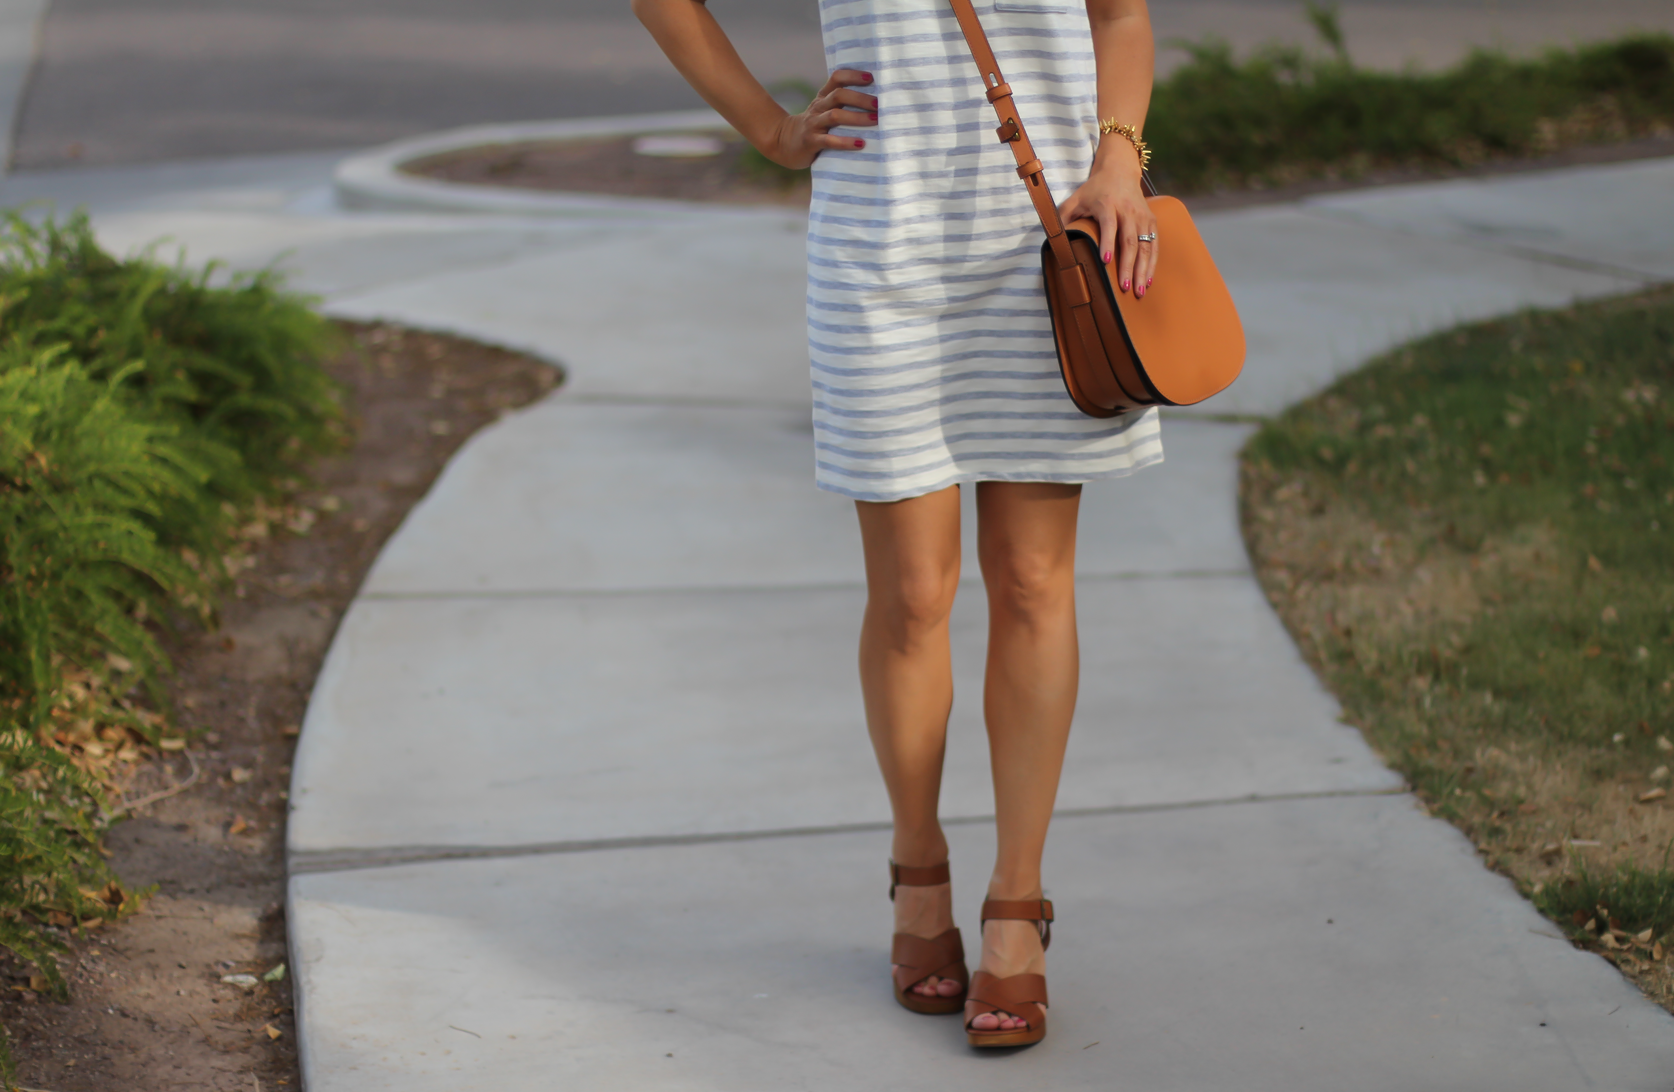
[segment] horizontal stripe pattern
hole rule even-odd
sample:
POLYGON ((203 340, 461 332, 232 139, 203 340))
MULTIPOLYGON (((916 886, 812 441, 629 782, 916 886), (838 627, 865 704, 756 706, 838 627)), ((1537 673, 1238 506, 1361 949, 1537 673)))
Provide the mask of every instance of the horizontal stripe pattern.
MULTIPOLYGON (((820 0, 827 66, 873 72, 881 124, 833 132, 866 138, 864 151, 825 151, 816 162, 808 234, 808 318, 817 483, 822 488, 863 500, 896 501, 972 480, 1082 482, 1124 475, 1163 460, 1156 410, 1102 421, 1075 411, 1062 384, 1041 282, 1041 230, 1008 148, 995 140, 992 110, 947 0, 820 0)), ((1086 178, 1097 136, 1095 67, 1083 0, 976 2, 978 11, 1058 200, 1086 178)))

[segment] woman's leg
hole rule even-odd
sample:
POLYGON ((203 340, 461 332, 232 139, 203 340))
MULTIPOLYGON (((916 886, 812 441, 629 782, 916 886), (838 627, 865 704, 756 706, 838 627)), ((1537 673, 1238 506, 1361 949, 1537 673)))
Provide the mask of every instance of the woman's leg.
MULTIPOLYGON (((859 664, 869 733, 885 781, 894 820, 892 859, 905 866, 930 866, 947 859, 947 845, 938 820, 938 802, 952 689, 948 620, 957 587, 960 566, 959 489, 954 486, 936 493, 893 503, 856 502, 865 555, 868 596, 861 634, 859 664)), ((899 888, 895 900, 896 931, 933 939, 953 926, 950 885, 899 888)), ((962 990, 958 983, 931 979, 914 987, 920 994, 954 996, 962 990)))
MULTIPOLYGON (((1074 600, 1075 536, 1080 496, 1080 485, 987 482, 978 485, 978 553, 987 592, 990 621, 984 704, 995 788, 998 853, 988 892, 990 899, 1029 899, 1041 897, 1041 859, 1058 786, 1078 689, 1079 659, 1074 600)), ((1045 971, 1044 954, 1034 923, 996 919, 984 929, 980 968, 999 977, 1045 971)), ((986 1014, 973 1021, 978 1031, 1025 1027, 1024 1021, 986 1014)))

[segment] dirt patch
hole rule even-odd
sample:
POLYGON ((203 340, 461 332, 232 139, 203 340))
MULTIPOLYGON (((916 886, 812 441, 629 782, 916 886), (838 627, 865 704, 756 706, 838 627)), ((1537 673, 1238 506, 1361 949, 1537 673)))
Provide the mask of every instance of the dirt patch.
POLYGON ((564 191, 618 196, 745 204, 807 205, 811 190, 807 172, 787 172, 752 154, 747 142, 737 137, 710 133, 721 142, 718 155, 698 157, 645 156, 634 152, 635 138, 533 142, 479 147, 424 158, 402 166, 403 172, 444 181, 546 191, 564 191))
MULTIPOLYGON (((484 146, 425 158, 403 165, 403 172, 444 181, 545 191, 742 204, 806 205, 812 190, 805 173, 751 165, 746 142, 736 137, 724 139, 720 155, 701 158, 667 158, 635 154, 631 137, 609 139, 535 142, 484 146)), ((1187 194, 1194 209, 1205 211, 1293 201, 1326 193, 1452 178, 1474 178, 1575 166, 1674 156, 1674 135, 1602 145, 1579 146, 1536 158, 1495 160, 1453 169, 1379 169, 1357 176, 1307 180, 1279 186, 1187 194)), ((1156 177, 1164 192, 1176 192, 1161 170, 1156 177)))
POLYGON ((135 918, 72 940, 72 955, 63 961, 73 999, 61 1005, 27 988, 28 975, 18 964, 1 961, 0 1021, 12 1032, 21 1085, 56 1092, 238 1092, 299 1086, 288 967, 284 907, 284 827, 291 755, 312 685, 337 624, 382 546, 466 438, 507 411, 539 399, 559 382, 558 370, 531 357, 455 338, 380 325, 344 324, 350 344, 329 366, 348 390, 355 440, 350 450, 315 466, 312 487, 247 527, 251 561, 221 606, 221 628, 176 642, 173 694, 193 747, 142 769, 124 794, 131 800, 191 783, 117 825, 106 841, 116 872, 132 888, 158 884, 158 892, 135 918), (254 986, 223 983, 232 975, 250 975, 254 986))

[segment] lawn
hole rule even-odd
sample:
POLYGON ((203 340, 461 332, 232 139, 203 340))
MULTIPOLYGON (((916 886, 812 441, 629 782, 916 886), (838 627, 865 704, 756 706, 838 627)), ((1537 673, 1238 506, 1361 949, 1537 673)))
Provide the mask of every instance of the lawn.
POLYGON ((1660 1002, 1674 1008, 1674 979, 1667 956, 1674 947, 1674 811, 1668 795, 1674 744, 1674 293, 1666 289, 1623 299, 1481 323, 1421 340, 1381 358, 1266 425, 1246 447, 1242 472, 1242 513, 1247 542, 1268 596, 1318 672, 1379 754, 1408 779, 1426 806, 1471 836, 1484 857, 1578 940, 1612 959, 1660 1002))

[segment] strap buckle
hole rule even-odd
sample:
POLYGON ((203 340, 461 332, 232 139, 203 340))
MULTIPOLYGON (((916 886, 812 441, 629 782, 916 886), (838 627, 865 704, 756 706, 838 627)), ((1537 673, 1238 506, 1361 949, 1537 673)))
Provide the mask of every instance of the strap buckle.
POLYGON ((1003 124, 996 128, 996 132, 1001 143, 1010 143, 1020 141, 1022 134, 1015 117, 1008 117, 1003 124))

